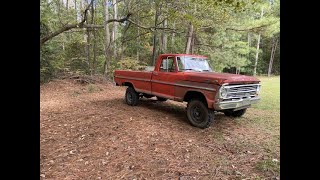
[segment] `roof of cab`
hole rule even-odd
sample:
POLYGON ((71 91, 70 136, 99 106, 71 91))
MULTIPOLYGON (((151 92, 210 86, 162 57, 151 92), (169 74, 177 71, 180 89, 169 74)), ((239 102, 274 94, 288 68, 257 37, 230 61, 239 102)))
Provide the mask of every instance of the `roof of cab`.
POLYGON ((190 54, 160 54, 160 56, 185 56, 198 57, 207 58, 207 56, 198 55, 190 54))

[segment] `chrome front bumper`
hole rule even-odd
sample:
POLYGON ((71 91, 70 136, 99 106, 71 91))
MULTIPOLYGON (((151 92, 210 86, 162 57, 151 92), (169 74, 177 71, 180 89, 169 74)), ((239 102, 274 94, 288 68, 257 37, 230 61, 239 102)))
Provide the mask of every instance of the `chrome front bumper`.
POLYGON ((260 97, 252 97, 254 98, 242 99, 234 101, 229 101, 219 102, 214 104, 214 109, 216 110, 237 109, 235 110, 246 108, 252 106, 250 105, 256 103, 260 101, 260 97))

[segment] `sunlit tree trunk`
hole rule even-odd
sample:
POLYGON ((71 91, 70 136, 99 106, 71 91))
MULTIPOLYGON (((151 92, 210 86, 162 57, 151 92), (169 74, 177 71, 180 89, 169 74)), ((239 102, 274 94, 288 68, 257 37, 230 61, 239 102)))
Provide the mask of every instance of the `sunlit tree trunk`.
POLYGON ((188 54, 189 54, 190 50, 191 43, 193 34, 193 26, 191 22, 190 22, 188 30, 187 39, 185 50, 185 53, 188 54))
MULTIPOLYGON (((171 41, 171 53, 174 53, 175 49, 175 34, 173 31, 171 41)), ((173 23, 173 29, 175 29, 175 20, 173 23)))
POLYGON ((195 31, 192 35, 191 44, 191 54, 194 54, 195 46, 196 34, 195 31))
POLYGON ((271 75, 273 63, 274 57, 277 47, 278 41, 278 37, 275 42, 274 38, 273 41, 271 53, 269 64, 268 71, 268 77, 272 76, 271 75))
POLYGON ((157 28, 158 20, 160 12, 159 8, 157 3, 156 2, 155 9, 156 9, 154 25, 155 29, 154 28, 153 44, 153 53, 152 57, 153 61, 153 65, 155 65, 156 57, 156 52, 157 36, 157 28))
POLYGON ((110 35, 109 26, 107 22, 109 19, 108 1, 109 0, 105 0, 103 1, 104 15, 104 21, 105 38, 105 57, 104 70, 104 74, 107 75, 108 75, 108 71, 110 70, 110 35))
POLYGON ((77 0, 74 0, 74 7, 76 15, 76 22, 78 18, 77 17, 78 12, 77 9, 77 0))
MULTIPOLYGON (((167 52, 167 36, 165 32, 162 32, 161 35, 161 41, 160 52, 165 53, 167 52)), ((163 23, 163 27, 166 28, 167 28, 167 19, 165 19, 163 23)))
MULTIPOLYGON (((117 45, 115 41, 116 41, 117 29, 117 23, 119 22, 113 22, 112 35, 112 40, 111 40, 113 44, 113 57, 116 58, 117 54, 117 45)), ((117 13, 118 15, 117 8, 117 1, 115 0, 112 1, 113 3, 114 17, 112 18, 117 19, 117 13)))
MULTIPOLYGON (((92 64, 93 74, 96 74, 96 58, 97 50, 96 43, 97 45, 96 29, 92 29, 93 31, 93 62, 92 64)), ((91 20, 91 24, 96 24, 96 3, 93 7, 92 5, 91 14, 92 16, 91 20)))
MULTIPOLYGON (((137 55, 137 61, 139 61, 139 57, 140 45, 140 35, 137 39, 138 49, 137 47, 137 52, 136 57, 137 55)), ((139 36, 140 32, 140 27, 137 27, 137 33, 139 36)), ((139 18, 138 20, 139 16, 139 11, 138 14, 137 18, 138 16, 137 21, 139 24, 139 18)))
MULTIPOLYGON (((259 54, 259 48, 261 36, 261 34, 259 33, 257 41, 257 47, 255 60, 254 69, 253 76, 256 76, 257 66, 259 54)), ((260 20, 263 16, 263 12, 264 12, 262 7, 261 12, 260 20)))

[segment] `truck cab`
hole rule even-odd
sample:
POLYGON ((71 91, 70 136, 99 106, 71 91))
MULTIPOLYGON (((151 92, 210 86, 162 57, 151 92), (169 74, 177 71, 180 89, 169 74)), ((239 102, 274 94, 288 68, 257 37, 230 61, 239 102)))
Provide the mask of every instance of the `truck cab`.
POLYGON ((116 85, 121 85, 128 86, 126 94, 126 102, 130 105, 137 105, 139 98, 145 97, 150 98, 156 96, 159 101, 164 101, 168 99, 181 102, 188 102, 187 111, 187 116, 190 123, 197 127, 204 128, 208 127, 213 123, 214 113, 218 111, 223 112, 226 116, 237 117, 242 116, 251 105, 259 101, 260 82, 257 78, 250 76, 214 72, 208 62, 208 58, 204 56, 183 54, 160 54, 153 71, 130 71, 116 70, 114 76, 116 85))

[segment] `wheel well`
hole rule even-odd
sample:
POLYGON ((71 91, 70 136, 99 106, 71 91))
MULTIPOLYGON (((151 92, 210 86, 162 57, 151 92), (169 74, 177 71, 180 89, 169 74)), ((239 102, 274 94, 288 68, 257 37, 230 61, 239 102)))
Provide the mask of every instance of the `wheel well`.
POLYGON ((133 84, 129 82, 125 82, 121 84, 124 86, 133 87, 134 88, 133 84))
POLYGON ((191 99, 196 99, 200 100, 205 103, 206 103, 207 106, 207 102, 205 97, 201 92, 193 91, 188 91, 185 95, 183 101, 189 102, 191 99))

